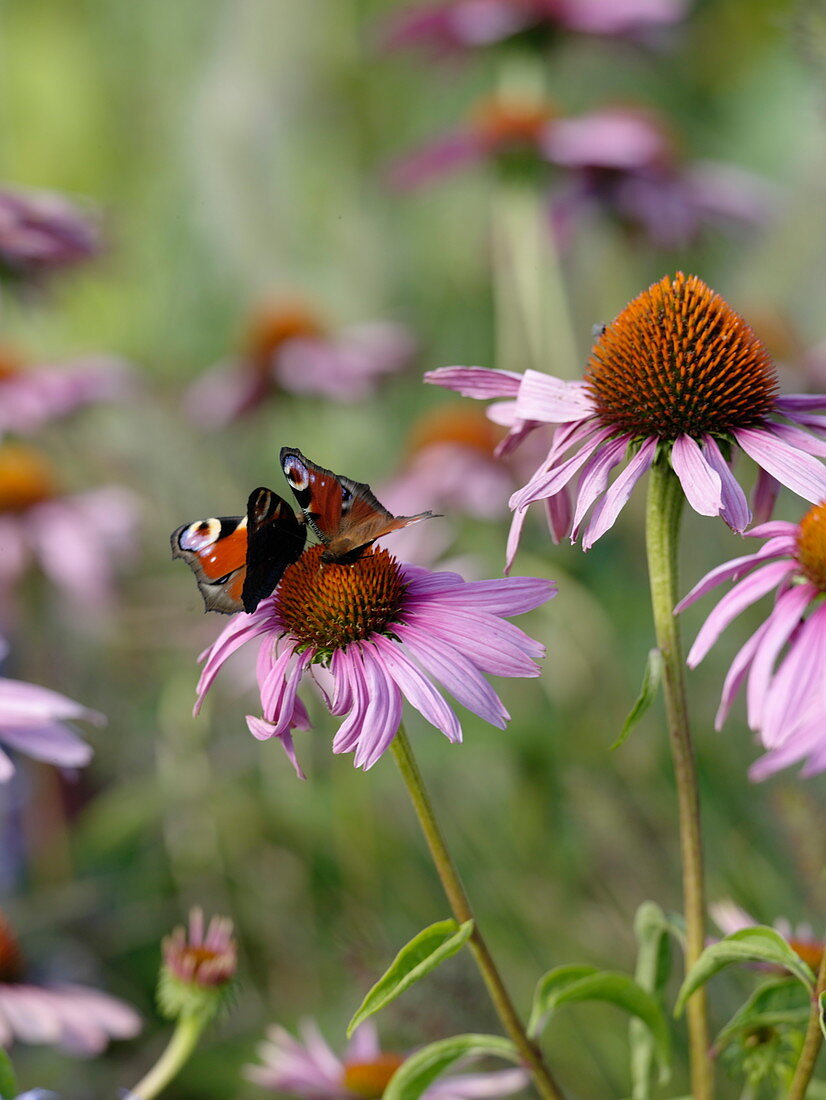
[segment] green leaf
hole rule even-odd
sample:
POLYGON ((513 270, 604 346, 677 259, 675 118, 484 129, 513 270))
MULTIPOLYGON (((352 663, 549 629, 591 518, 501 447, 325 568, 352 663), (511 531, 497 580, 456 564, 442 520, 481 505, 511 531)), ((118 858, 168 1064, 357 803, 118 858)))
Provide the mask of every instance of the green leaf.
POLYGON ((11 1100, 18 1095, 18 1089, 16 1076, 11 1061, 7 1052, 0 1046, 0 1096, 6 1100, 11 1100))
POLYGON ((765 983, 757 988, 723 1028, 715 1039, 715 1048, 719 1051, 733 1040, 763 1028, 796 1027, 805 1029, 810 1013, 810 1000, 797 979, 782 977, 765 983))
POLYGON ((814 984, 812 971, 794 951, 777 931, 766 926, 756 926, 738 931, 707 947, 687 975, 678 996, 674 1015, 680 1015, 688 998, 714 975, 732 963, 745 962, 760 962, 787 970, 802 982, 810 992, 814 984))
POLYGON ((633 728, 651 705, 659 690, 662 678, 664 664, 661 650, 654 648, 649 651, 639 695, 625 721, 618 737, 610 747, 612 752, 623 744, 633 728))
POLYGON ((564 966, 551 971, 540 979, 534 998, 529 1029, 532 1036, 536 1036, 552 1012, 562 1004, 596 1000, 614 1004, 640 1019, 649 1028, 654 1040, 657 1059, 663 1068, 667 1065, 670 1053, 670 1036, 665 1015, 655 996, 644 989, 630 976, 618 972, 599 971, 592 967, 564 966))
POLYGON ((819 1020, 822 1033, 826 1039, 826 992, 822 992, 819 997, 819 1020))
POLYGON ((472 933, 474 925, 472 919, 459 926, 455 920, 450 919, 435 923, 422 931, 401 949, 386 972, 368 992, 349 1024, 347 1030, 348 1038, 360 1023, 392 1001, 408 988, 462 948, 472 933))
POLYGON ((428 1087, 452 1065, 461 1059, 472 1056, 495 1056, 518 1064, 520 1060, 515 1045, 501 1036, 477 1034, 466 1034, 437 1041, 421 1049, 407 1059, 392 1077, 383 1095, 383 1100, 417 1100, 428 1087))
MULTIPOLYGON (((658 1003, 671 969, 671 936, 679 937, 679 932, 657 903, 648 901, 640 905, 635 916, 634 926, 638 949, 635 977, 639 986, 657 998, 658 1003)), ((630 1067, 632 1082, 632 1100, 650 1100, 655 1052, 655 1045, 652 1033, 639 1018, 633 1018, 629 1025, 630 1067)), ((660 1081, 666 1080, 661 1066, 660 1081)))

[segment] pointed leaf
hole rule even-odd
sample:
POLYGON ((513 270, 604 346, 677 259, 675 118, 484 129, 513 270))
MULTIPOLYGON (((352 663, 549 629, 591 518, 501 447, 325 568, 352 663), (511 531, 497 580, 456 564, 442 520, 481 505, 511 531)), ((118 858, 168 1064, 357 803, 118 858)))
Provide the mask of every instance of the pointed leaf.
POLYGON ((401 949, 386 972, 368 992, 349 1024, 347 1030, 348 1038, 363 1021, 393 1000, 408 988, 462 948, 472 933, 474 925, 472 919, 459 926, 455 920, 450 919, 435 923, 422 931, 401 949))
POLYGON ((779 967, 788 971, 800 980, 808 990, 812 989, 814 982, 812 971, 777 931, 766 926, 756 926, 740 930, 707 947, 687 975, 679 993, 675 1009, 675 1015, 680 1015, 688 998, 714 975, 732 963, 757 962, 779 967))
POLYGON ((616 1005, 643 1021, 653 1035, 657 1060, 662 1067, 667 1066, 670 1053, 670 1036, 664 1012, 656 998, 628 975, 610 971, 597 971, 591 967, 560 967, 541 978, 535 996, 531 1019, 530 1034, 535 1035, 553 1011, 562 1004, 596 1000, 616 1005), (578 968, 580 972, 579 978, 573 974, 578 968))
MULTIPOLYGON (((649 901, 640 905, 635 916, 634 927, 638 945, 637 963, 635 977, 639 985, 657 998, 658 1003, 671 969, 671 936, 679 937, 679 932, 658 904, 649 901)), ((650 1100, 655 1056, 655 1045, 652 1033, 639 1018, 633 1018, 629 1025, 630 1065, 632 1084, 632 1100, 650 1100)))
POLYGON ((8 1053, 0 1046, 0 1097, 10 1100, 17 1096, 18 1092, 17 1079, 8 1053))
POLYGON ((625 741, 633 728, 650 706, 657 694, 662 680, 663 666, 663 660, 661 650, 654 648, 649 651, 639 695, 625 721, 618 737, 610 747, 612 751, 621 746, 625 741))
POLYGON ((715 1041, 715 1050, 719 1051, 737 1037, 764 1028, 793 1027, 805 1029, 811 1011, 811 1002, 806 992, 795 978, 783 977, 764 983, 755 990, 719 1033, 715 1041))
POLYGON ((826 992, 820 993, 819 1002, 819 1020, 822 1033, 826 1039, 826 992))
POLYGON ((453 1064, 468 1057, 492 1056, 502 1058, 518 1064, 519 1058, 516 1048, 508 1039, 496 1035, 466 1034, 434 1042, 411 1055, 394 1074, 384 1092, 382 1100, 418 1100, 426 1089, 453 1064))

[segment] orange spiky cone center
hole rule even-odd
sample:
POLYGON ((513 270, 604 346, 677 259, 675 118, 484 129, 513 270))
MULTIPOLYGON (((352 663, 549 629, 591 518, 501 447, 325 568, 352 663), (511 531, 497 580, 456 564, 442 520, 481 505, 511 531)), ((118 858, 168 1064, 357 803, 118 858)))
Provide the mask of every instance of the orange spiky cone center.
POLYGON ((772 411, 779 384, 769 353, 741 317, 699 278, 678 272, 674 278, 666 277, 639 295, 606 327, 592 349, 586 371, 586 383, 602 420, 634 438, 655 437, 671 442, 683 433, 698 438, 705 434, 726 437, 733 429, 758 425, 772 411))
POLYGON ((344 1086, 363 1100, 378 1100, 382 1097, 387 1086, 395 1073, 405 1060, 401 1056, 390 1053, 382 1053, 374 1060, 367 1062, 352 1062, 346 1064, 343 1082, 344 1086))
POLYGON ((39 451, 26 445, 17 443, 0 444, 0 513, 22 513, 37 504, 54 497, 57 491, 56 480, 51 464, 39 451))
POLYGON ((24 972, 24 961, 16 938, 4 914, 0 911, 0 984, 13 984, 18 983, 22 980, 24 972))
POLYGON ((285 629, 296 638, 300 646, 332 651, 382 632, 396 619, 403 604, 407 586, 396 561, 385 549, 369 550, 352 564, 321 561, 324 546, 318 545, 310 548, 294 563, 288 567, 276 591, 275 610, 285 629))
POLYGON ((826 592, 826 501, 810 509, 801 522, 797 542, 797 559, 806 578, 820 590, 826 592))

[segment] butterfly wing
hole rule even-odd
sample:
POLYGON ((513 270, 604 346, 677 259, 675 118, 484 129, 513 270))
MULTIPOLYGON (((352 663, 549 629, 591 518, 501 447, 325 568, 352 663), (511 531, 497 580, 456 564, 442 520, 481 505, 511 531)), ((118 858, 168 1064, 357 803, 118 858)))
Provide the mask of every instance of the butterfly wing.
POLYGON ((303 551, 306 538, 306 527, 296 517, 290 505, 282 498, 267 488, 262 487, 254 490, 248 499, 246 571, 241 593, 243 609, 249 612, 254 611, 260 601, 272 593, 288 565, 296 561, 303 551))
POLYGON ((213 610, 225 613, 232 613, 243 610, 242 593, 246 576, 247 545, 248 541, 247 516, 209 518, 183 525, 174 531, 170 538, 173 558, 183 558, 192 569, 207 611, 213 610))
POLYGON ((297 449, 284 447, 281 451, 282 468, 309 526, 326 546, 323 561, 353 561, 374 541, 384 535, 423 519, 432 517, 433 513, 427 512, 412 516, 395 517, 376 498, 367 484, 357 482, 319 466, 309 460, 297 449))

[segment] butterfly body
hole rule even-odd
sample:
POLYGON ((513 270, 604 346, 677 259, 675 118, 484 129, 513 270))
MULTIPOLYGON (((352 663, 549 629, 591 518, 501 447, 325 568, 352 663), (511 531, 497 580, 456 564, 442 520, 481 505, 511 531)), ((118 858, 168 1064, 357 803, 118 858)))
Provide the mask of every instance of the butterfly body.
POLYGON ((322 561, 343 563, 355 561, 376 539, 433 515, 427 512, 412 516, 393 516, 376 498, 367 484, 354 481, 311 462, 298 449, 283 447, 280 455, 282 468, 310 529, 325 546, 322 561))
POLYGON ((354 481, 309 461, 298 449, 284 447, 281 451, 281 466, 303 514, 298 518, 289 504, 270 489, 261 487, 250 493, 246 516, 208 518, 180 526, 171 535, 172 556, 183 558, 192 569, 207 609, 226 613, 251 612, 274 591, 285 570, 303 554, 308 528, 324 546, 322 562, 344 564, 355 562, 376 539, 433 515, 430 511, 413 516, 394 516, 378 501, 367 484, 354 481))

